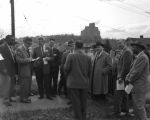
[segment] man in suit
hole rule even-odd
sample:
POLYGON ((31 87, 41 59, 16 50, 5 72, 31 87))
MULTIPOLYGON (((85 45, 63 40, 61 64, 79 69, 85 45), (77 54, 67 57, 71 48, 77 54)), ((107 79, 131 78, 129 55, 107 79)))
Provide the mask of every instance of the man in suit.
POLYGON ((75 49, 74 53, 70 53, 67 58, 66 62, 64 66, 64 68, 66 72, 68 77, 67 78, 67 87, 68 87, 70 91, 71 99, 75 116, 78 120, 86 120, 86 107, 87 99, 88 85, 90 77, 91 69, 91 60, 88 56, 84 54, 83 49, 83 43, 79 41, 75 43, 75 49))
POLYGON ((66 96, 67 98, 68 93, 67 92, 67 88, 66 84, 67 78, 64 68, 64 65, 66 61, 66 59, 69 53, 72 53, 74 46, 73 47, 74 42, 72 41, 68 41, 67 43, 66 50, 63 54, 61 58, 60 71, 61 74, 60 79, 58 91, 59 94, 61 94, 61 90, 63 87, 64 93, 66 96))
POLYGON ((106 96, 108 92, 108 74, 110 71, 112 67, 112 62, 110 56, 107 52, 104 51, 104 46, 101 42, 97 42, 94 47, 94 48, 96 52, 96 54, 94 55, 92 71, 90 84, 92 97, 100 99, 98 98, 100 98, 104 100, 106 100, 106 96))
POLYGON ((119 41, 119 46, 122 51, 120 52, 122 52, 120 58, 118 62, 118 71, 117 69, 118 73, 117 76, 118 84, 124 84, 124 88, 120 90, 118 90, 116 89, 115 93, 114 108, 114 114, 115 116, 119 116, 127 114, 130 115, 129 113, 129 109, 128 96, 125 91, 124 89, 125 87, 125 79, 127 74, 129 73, 133 59, 132 51, 131 50, 127 45, 128 44, 126 44, 121 41, 120 43, 119 41))
POLYGON ((141 44, 143 43, 133 43, 135 44, 131 44, 134 55, 136 56, 132 66, 129 73, 128 74, 125 80, 126 80, 126 84, 130 84, 133 85, 132 94, 132 98, 133 102, 134 110, 136 117, 136 119, 141 120, 147 120, 145 109, 145 97, 147 89, 147 85, 148 81, 147 79, 149 72, 149 60, 147 56, 144 52, 145 48, 146 49, 144 45, 141 44))
POLYGON ((30 84, 32 79, 32 60, 33 62, 32 56, 30 56, 29 48, 32 44, 32 39, 28 37, 27 37, 23 39, 23 45, 19 46, 16 51, 16 60, 18 64, 18 75, 20 82, 20 101, 24 103, 31 103, 31 99, 29 99, 30 88, 30 84))
POLYGON ((50 56, 51 60, 49 61, 50 71, 50 85, 52 89, 51 94, 51 95, 56 96, 57 92, 58 78, 59 68, 61 60, 61 56, 59 50, 53 46, 55 46, 55 40, 54 39, 50 39, 49 43, 50 51, 50 56))
POLYGON ((12 35, 7 35, 5 39, 4 38, 4 42, 0 47, 0 52, 2 55, 4 59, 4 64, 6 68, 7 72, 8 76, 9 74, 10 79, 10 83, 9 88, 6 88, 10 90, 9 91, 7 97, 5 98, 7 102, 4 103, 9 106, 12 105, 8 102, 10 101, 11 102, 16 102, 11 98, 15 96, 14 93, 15 95, 14 89, 15 81, 15 77, 17 73, 16 72, 17 69, 16 68, 15 51, 14 53, 13 47, 15 43, 14 39, 12 35))
MULTIPOLYGON (((47 46, 46 48, 47 44, 46 42, 44 45, 44 39, 40 37, 38 40, 39 40, 39 46, 34 49, 33 52, 33 58, 36 59, 37 59, 33 64, 36 77, 38 88, 40 97, 39 98, 39 99, 43 99, 44 97, 44 93, 46 93, 46 97, 51 100, 52 100, 52 99, 49 94, 51 93, 49 93, 50 91, 50 87, 49 72, 48 75, 48 76, 44 74, 44 67, 45 65, 48 66, 49 69, 49 67, 48 63, 45 63, 44 65, 44 61, 42 60, 46 60, 45 57, 46 51, 45 53, 47 46), (47 79, 44 79, 45 78, 47 79)), ((48 72, 50 71, 46 71, 48 72)))

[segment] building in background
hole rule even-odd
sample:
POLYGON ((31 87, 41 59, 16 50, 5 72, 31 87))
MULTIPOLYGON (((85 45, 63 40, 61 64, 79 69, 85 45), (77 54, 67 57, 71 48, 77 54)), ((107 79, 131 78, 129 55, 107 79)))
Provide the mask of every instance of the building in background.
POLYGON ((144 38, 144 36, 142 35, 138 38, 127 38, 127 42, 129 43, 133 43, 140 42, 145 44, 148 48, 149 50, 150 48, 150 38, 144 38))
POLYGON ((84 30, 81 31, 81 40, 82 38, 83 42, 88 43, 93 43, 97 41, 100 41, 101 39, 100 31, 99 31, 98 27, 95 26, 95 23, 90 23, 88 27, 87 25, 84 30))

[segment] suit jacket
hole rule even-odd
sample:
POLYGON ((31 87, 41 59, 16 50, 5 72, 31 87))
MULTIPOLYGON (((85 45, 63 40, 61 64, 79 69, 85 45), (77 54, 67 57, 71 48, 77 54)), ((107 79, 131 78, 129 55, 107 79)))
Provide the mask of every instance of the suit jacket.
POLYGON ((35 59, 39 57, 39 59, 33 63, 33 65, 35 69, 33 70, 37 70, 35 71, 42 69, 43 65, 43 56, 44 58, 43 50, 42 46, 37 46, 39 47, 34 48, 32 57, 35 59))
POLYGON ((4 64, 6 68, 8 75, 11 77, 15 76, 17 68, 16 70, 16 68, 15 61, 16 63, 15 58, 15 57, 14 53, 11 52, 9 48, 7 43, 5 43, 1 45, 0 48, 0 52, 2 55, 4 59, 4 64))
POLYGON ((144 52, 141 52, 134 61, 134 62, 130 71, 126 78, 128 80, 132 83, 134 87, 133 89, 134 93, 135 91, 138 92, 145 92, 147 88, 146 85, 147 87, 147 78, 149 71, 149 61, 147 55, 146 56, 144 52))
POLYGON ((66 60, 67 57, 70 52, 71 51, 66 51, 62 54, 60 67, 61 72, 63 72, 64 74, 65 70, 64 72, 64 67, 66 60))
POLYGON ((90 80, 91 66, 91 60, 88 56, 84 54, 80 51, 77 52, 73 53, 72 53, 68 55, 66 62, 64 66, 64 68, 67 74, 68 74, 67 77, 67 86, 70 88, 79 88, 83 89, 88 88, 89 78, 90 80))
POLYGON ((108 75, 112 68, 112 62, 109 54, 104 51, 100 54, 102 55, 100 55, 96 53, 96 57, 94 58, 92 70, 91 81, 90 80, 91 87, 90 85, 91 89, 91 92, 94 94, 104 94, 108 93, 108 75))
POLYGON ((55 48, 51 49, 50 47, 50 57, 51 57, 53 58, 49 61, 50 67, 50 68, 54 68, 54 69, 59 67, 59 66, 61 62, 61 55, 58 49, 55 48))
POLYGON ((129 73, 133 59, 133 56, 131 50, 127 49, 129 48, 124 48, 121 56, 120 57, 118 64, 118 73, 117 77, 119 78, 123 78, 121 79, 125 80, 126 75, 129 73))
POLYGON ((20 46, 19 46, 16 51, 16 60, 18 64, 18 73, 19 77, 23 78, 27 78, 32 76, 32 65, 31 61, 29 61, 30 56, 28 52, 27 51, 27 50, 24 45, 20 46))

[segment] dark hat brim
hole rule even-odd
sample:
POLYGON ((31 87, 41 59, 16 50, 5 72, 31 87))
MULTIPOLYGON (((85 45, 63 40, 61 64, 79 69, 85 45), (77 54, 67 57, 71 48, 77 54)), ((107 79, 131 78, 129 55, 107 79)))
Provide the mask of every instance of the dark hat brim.
POLYGON ((32 39, 30 38, 26 38, 22 41, 26 44, 27 44, 31 45, 32 43, 32 39))
POLYGON ((135 46, 143 50, 147 48, 143 45, 139 43, 131 43, 131 46, 135 46))
POLYGON ((104 44, 100 43, 102 42, 97 42, 93 47, 95 48, 104 47, 104 44))

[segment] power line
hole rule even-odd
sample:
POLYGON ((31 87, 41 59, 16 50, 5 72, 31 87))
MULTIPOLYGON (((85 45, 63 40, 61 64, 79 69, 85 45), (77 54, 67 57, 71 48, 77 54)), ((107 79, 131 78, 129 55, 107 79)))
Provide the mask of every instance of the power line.
POLYGON ((136 14, 145 16, 146 17, 150 17, 150 16, 146 16, 146 15, 135 11, 130 9, 130 10, 127 8, 126 8, 119 6, 114 5, 107 2, 109 5, 117 7, 127 11, 132 12, 136 14))
POLYGON ((136 6, 128 3, 123 2, 119 2, 122 4, 126 4, 128 6, 133 7, 144 12, 145 13, 150 14, 150 12, 146 10, 136 6))
MULTIPOLYGON (((130 9, 130 10, 127 8, 122 7, 111 3, 106 1, 104 2, 114 7, 117 7, 126 11, 136 13, 134 14, 142 15, 146 17, 150 17, 150 16, 146 16, 146 15, 135 11, 130 9)), ((101 0, 97 0, 99 1, 101 0)))

